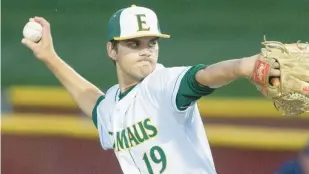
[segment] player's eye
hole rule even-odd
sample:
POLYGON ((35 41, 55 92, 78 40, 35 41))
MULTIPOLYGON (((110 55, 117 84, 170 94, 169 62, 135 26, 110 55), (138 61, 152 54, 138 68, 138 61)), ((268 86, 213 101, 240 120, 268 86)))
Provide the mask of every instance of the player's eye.
POLYGON ((138 48, 139 44, 140 43, 134 42, 129 42, 128 45, 129 47, 134 48, 138 48))
POLYGON ((157 41, 152 41, 149 43, 149 47, 154 47, 157 43, 157 41))

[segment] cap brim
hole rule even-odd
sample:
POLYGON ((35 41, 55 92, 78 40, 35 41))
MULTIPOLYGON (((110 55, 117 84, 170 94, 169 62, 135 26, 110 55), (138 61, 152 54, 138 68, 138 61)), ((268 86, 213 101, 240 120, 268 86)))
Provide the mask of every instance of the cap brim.
POLYGON ((147 33, 143 33, 145 34, 131 35, 133 36, 118 37, 114 37, 114 40, 125 40, 134 38, 145 37, 150 36, 164 38, 170 38, 170 35, 164 34, 157 34, 147 33))

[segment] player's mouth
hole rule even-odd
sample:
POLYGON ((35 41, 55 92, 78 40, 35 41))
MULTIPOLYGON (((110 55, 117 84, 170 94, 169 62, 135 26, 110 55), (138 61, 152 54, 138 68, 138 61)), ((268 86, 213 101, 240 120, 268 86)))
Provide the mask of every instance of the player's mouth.
POLYGON ((137 62, 140 62, 138 63, 145 64, 150 64, 152 62, 150 60, 144 59, 137 62))

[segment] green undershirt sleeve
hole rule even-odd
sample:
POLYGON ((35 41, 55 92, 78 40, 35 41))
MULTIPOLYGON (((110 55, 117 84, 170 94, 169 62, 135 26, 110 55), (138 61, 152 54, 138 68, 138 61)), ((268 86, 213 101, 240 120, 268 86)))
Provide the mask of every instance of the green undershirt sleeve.
POLYGON ((94 109, 93 107, 92 116, 92 120, 96 128, 97 128, 97 108, 100 103, 105 97, 106 96, 101 96, 97 99, 94 109))
POLYGON ((199 99, 203 96, 205 96, 210 94, 216 89, 201 85, 197 82, 195 77, 197 72, 202 69, 203 69, 207 66, 202 64, 201 64, 193 66, 189 69, 183 77, 180 83, 176 98, 176 105, 179 110, 182 111, 188 108, 191 104, 193 102, 199 99))

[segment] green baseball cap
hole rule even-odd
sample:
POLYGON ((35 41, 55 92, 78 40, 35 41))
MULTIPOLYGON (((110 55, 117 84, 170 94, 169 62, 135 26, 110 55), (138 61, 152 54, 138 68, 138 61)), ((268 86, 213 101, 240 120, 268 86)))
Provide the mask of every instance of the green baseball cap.
POLYGON ((130 7, 119 10, 113 14, 109 20, 108 25, 108 40, 123 40, 147 36, 154 36, 164 38, 168 38, 171 36, 166 34, 162 34, 160 28, 157 16, 154 11, 148 8, 133 5, 130 7))

